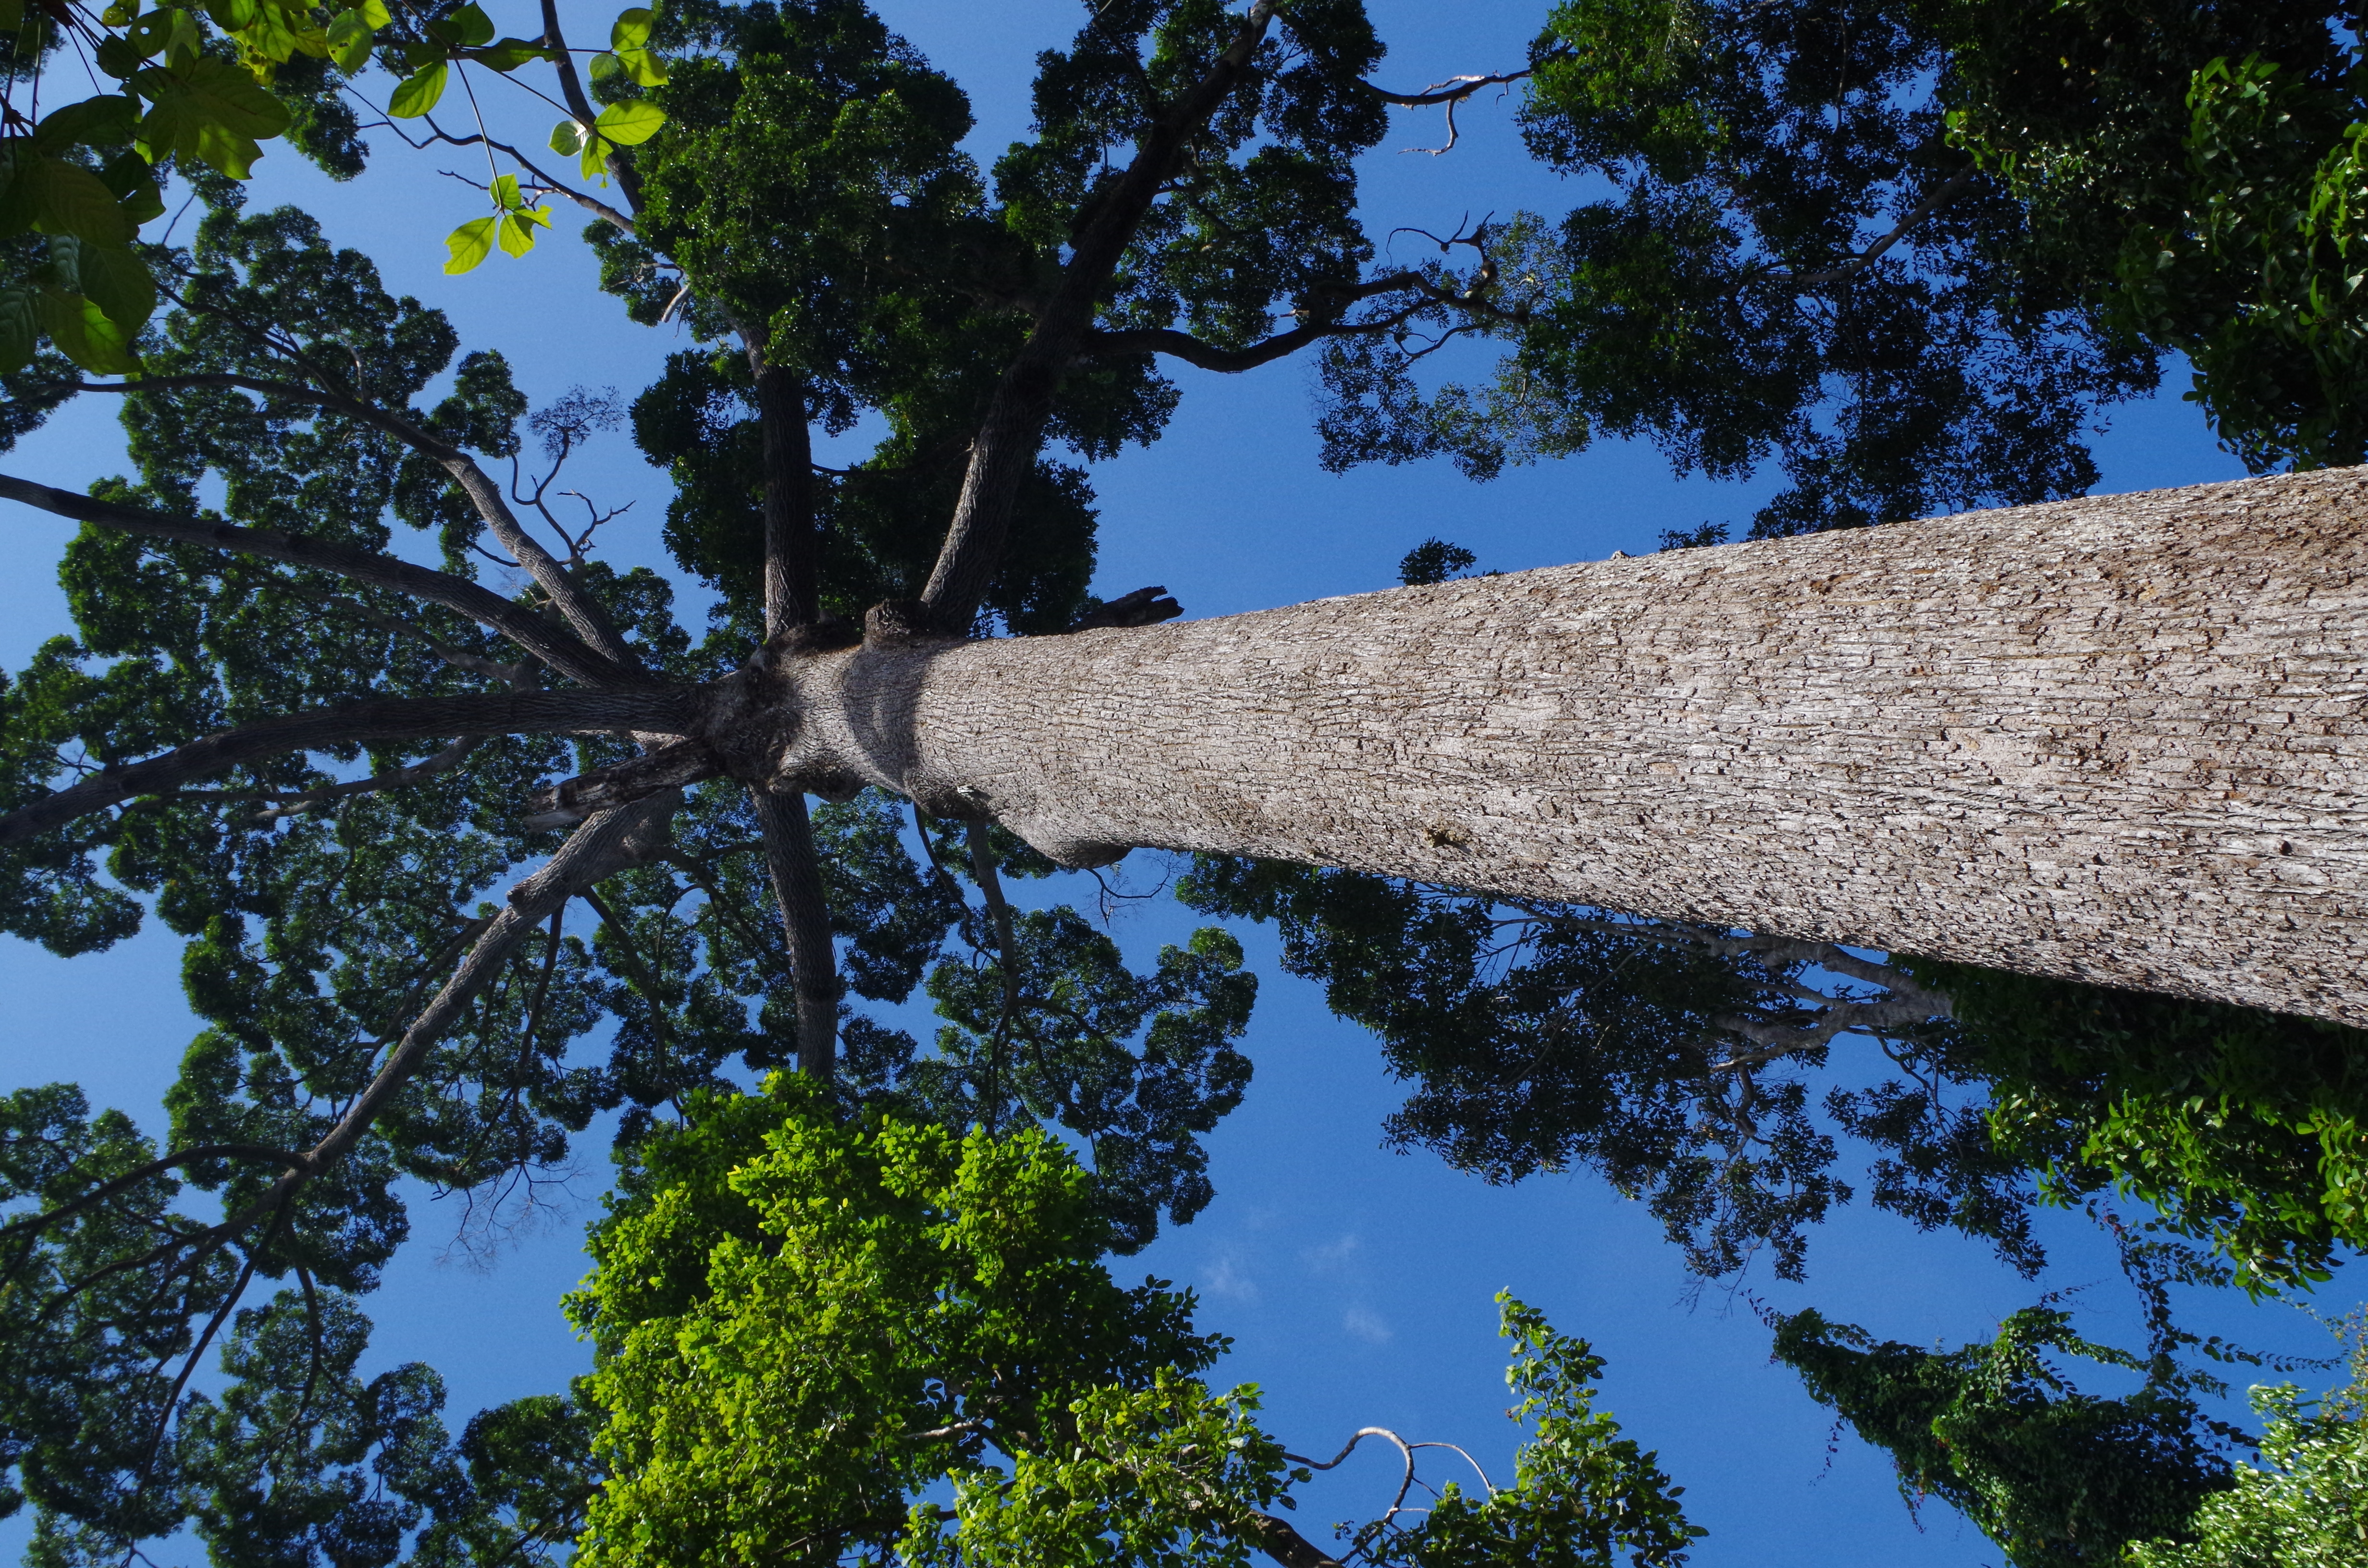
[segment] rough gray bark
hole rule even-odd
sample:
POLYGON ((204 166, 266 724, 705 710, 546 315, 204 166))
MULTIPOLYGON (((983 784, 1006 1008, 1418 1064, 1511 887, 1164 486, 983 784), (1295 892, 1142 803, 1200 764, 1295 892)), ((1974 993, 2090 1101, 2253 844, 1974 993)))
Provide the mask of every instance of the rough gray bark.
POLYGON ((980 642, 891 640, 783 661, 781 698, 798 714, 774 765, 784 786, 887 785, 944 816, 988 812, 1059 860, 1091 864, 1135 845, 1278 858, 2368 1022, 2368 472, 2356 469, 2089 500, 1457 582, 1156 628, 980 642))

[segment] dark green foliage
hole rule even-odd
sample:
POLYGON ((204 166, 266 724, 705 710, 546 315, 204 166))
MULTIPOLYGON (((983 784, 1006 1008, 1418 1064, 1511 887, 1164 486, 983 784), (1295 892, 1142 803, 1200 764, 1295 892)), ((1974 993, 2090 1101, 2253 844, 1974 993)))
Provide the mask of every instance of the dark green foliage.
POLYGON ((2326 1279, 2344 1251, 2368 1244, 2362 1124, 2368 1121, 2368 1037, 2336 1023, 1917 960, 1912 972, 1952 995, 1958 1020, 1950 1050, 1958 1067, 1989 1081, 1993 1100, 1987 1119, 1999 1145, 2017 1160, 2047 1172, 2050 1186, 2066 1198, 2114 1185, 2157 1206, 2184 1233, 2211 1242, 2259 1289, 2326 1279))
POLYGON ((1774 1318, 1776 1359, 1800 1372, 1810 1392, 1893 1460, 1909 1505, 1934 1494, 1963 1511, 2021 1568, 2106 1568, 2135 1540, 2191 1540, 2187 1523, 2201 1501, 2231 1483, 2231 1467, 2219 1450, 2241 1433, 2203 1416, 2196 1398, 2226 1392, 2224 1381, 2181 1364, 2180 1356, 2193 1348, 2216 1360, 2261 1364, 2261 1358, 2176 1328, 2167 1291, 2174 1284, 2223 1282, 2225 1274, 2183 1250, 2116 1229, 2125 1269, 2146 1302, 2150 1344, 2144 1357, 2089 1341, 2074 1331, 2070 1315, 2054 1296, 2008 1317, 1995 1340, 1944 1352, 1874 1339, 1859 1328, 1830 1322, 1813 1310, 1774 1318), (2065 1356, 2145 1376, 2134 1393, 2110 1398, 2078 1390, 2059 1365, 2065 1356))
POLYGON ((1476 564, 1476 557, 1470 550, 1431 538, 1409 551, 1399 562, 1399 577, 1402 584, 1408 586, 1443 582, 1467 574, 1476 564))
POLYGON ((2037 258, 2055 278, 2155 344, 2187 353, 2198 370, 2195 392, 2227 445, 2256 468, 2359 461, 2366 449, 2357 415, 2360 354, 2349 278, 2361 230, 2350 125, 2360 118, 2355 59, 2341 35, 2356 24, 2342 9, 2292 0, 2156 6, 2122 0, 2080 0, 2061 6, 1939 6, 1940 30, 1952 51, 1948 88, 1955 137, 2027 210, 2037 258))
POLYGON ((1951 143, 1944 6, 1825 0, 1801 5, 1627 3, 1558 6, 1532 51, 1536 71, 1521 116, 1532 153, 1563 173, 1608 176, 1614 190, 1556 219, 1521 213, 1467 238, 1496 267, 1495 316, 1463 326, 1439 311, 1416 334, 1343 340, 1326 355, 1327 465, 1446 454, 1477 478, 1510 463, 1576 453, 1603 436, 1650 438, 1679 472, 1737 477, 1774 460, 1792 483, 1754 519, 1754 538, 2078 494, 2096 478, 2080 436, 2099 407, 2152 388, 2156 350, 2100 321, 2093 301, 2037 246, 2021 208, 1951 143), (1487 381, 1419 389, 1410 356, 1439 339, 1471 331, 1505 342, 1508 355, 1487 381), (1914 224, 1875 260, 1852 259, 1911 219, 1914 224))

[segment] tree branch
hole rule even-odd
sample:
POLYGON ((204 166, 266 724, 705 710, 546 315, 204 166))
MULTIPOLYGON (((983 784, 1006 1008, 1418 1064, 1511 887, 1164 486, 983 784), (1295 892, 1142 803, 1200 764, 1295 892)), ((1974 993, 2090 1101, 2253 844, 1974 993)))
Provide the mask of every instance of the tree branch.
POLYGON ((148 512, 0 474, 0 497, 75 520, 125 533, 231 551, 332 573, 451 609, 502 634, 556 672, 588 687, 646 685, 649 677, 597 652, 526 608, 466 579, 384 555, 278 531, 148 512))
POLYGON ((558 691, 370 699, 278 717, 211 735, 144 761, 112 767, 0 818, 0 846, 14 845, 134 796, 165 791, 193 778, 288 752, 352 743, 489 734, 594 733, 630 730, 678 733, 689 705, 686 690, 644 687, 620 693, 558 691))
MULTIPOLYGON (((332 409, 389 434, 442 466, 487 525, 586 643, 639 677, 638 664, 598 604, 580 590, 564 568, 518 524, 500 488, 469 453, 381 405, 347 392, 235 373, 200 373, 146 377, 135 382, 78 384, 76 391, 131 392, 204 387, 232 388, 332 409)), ((329 381, 337 379, 305 364, 302 369, 329 381)))
POLYGON ((1968 168, 1954 175, 1867 249, 1836 267, 1804 274, 1785 275, 1785 280, 1801 285, 1816 285, 1845 280, 1863 271, 1920 223, 1952 200, 1970 185, 1975 169, 1968 168))
POLYGON ((750 796, 764 838, 764 852, 789 947, 795 1006, 799 1066, 818 1080, 827 1081, 835 1067, 838 994, 835 948, 827 903, 803 791, 774 790, 760 784, 750 788, 750 796))
POLYGON ((693 739, 669 743, 618 764, 575 778, 529 797, 529 803, 537 813, 527 818, 522 825, 536 830, 573 825, 597 812, 629 804, 664 790, 680 788, 719 776, 724 764, 707 745, 693 739))
POLYGON ((1144 135, 1130 165, 1089 197, 1059 282, 1022 347, 1005 369, 977 432, 955 512, 920 601, 936 631, 948 635, 965 634, 1000 565, 1015 499, 1032 471, 1046 418, 1063 376, 1092 323, 1098 301, 1157 196, 1190 150, 1190 140, 1235 89, 1271 23, 1279 0, 1254 0, 1233 41, 1212 66, 1144 135))
POLYGON ((388 773, 294 791, 237 790, 176 790, 171 798, 180 801, 251 801, 265 805, 253 820, 263 823, 299 813, 332 800, 408 788, 443 773, 459 763, 480 744, 482 737, 466 737, 417 762, 388 773))

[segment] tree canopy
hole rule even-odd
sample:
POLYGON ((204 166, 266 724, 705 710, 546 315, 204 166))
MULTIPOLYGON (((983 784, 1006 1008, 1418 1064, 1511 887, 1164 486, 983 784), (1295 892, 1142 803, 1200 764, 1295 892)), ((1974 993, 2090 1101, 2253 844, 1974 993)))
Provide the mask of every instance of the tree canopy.
MULTIPOLYGON (((0 1507, 32 1506, 41 1562, 117 1558, 188 1526, 221 1563, 495 1562, 573 1550, 655 1562, 1056 1560, 1678 1562, 1692 1539, 1668 1476, 1591 1403, 1592 1351, 1507 1301, 1527 1446, 1517 1475, 1315 1547, 1276 1514, 1311 1471, 1258 1426, 1255 1391, 1219 1392, 1184 1294, 1117 1287, 1107 1267, 1211 1201, 1205 1138, 1247 1092, 1255 977, 1223 924, 1133 966, 1045 858, 973 805, 778 778, 768 756, 682 737, 682 713, 770 701, 809 657, 872 639, 1048 636, 1177 616, 1162 587, 1097 598, 1095 462, 1159 437, 1182 396, 1171 369, 1312 365, 1326 466, 1447 458, 1473 477, 1642 437, 1682 473, 1782 475, 1755 539, 2080 494, 2097 480, 2084 434, 2184 354, 2219 437, 2255 470, 2362 461, 2354 344, 2361 67, 2350 25, 2328 6, 1609 0, 1543 8, 1528 59, 1412 93, 1383 85, 1383 44, 1359 0, 1106 0, 1037 62, 1031 133, 982 167, 962 87, 859 0, 693 1, 622 11, 597 51, 571 41, 551 0, 498 26, 479 6, 0 3, 0 450, 76 396, 120 403, 127 472, 82 494, 0 476, 0 496, 83 524, 61 567, 74 620, 0 691, 0 926, 69 956, 163 923, 201 1023, 154 1133, 59 1083, 0 1100, 0 1507), (621 1181, 575 1312, 602 1359, 582 1388, 482 1413, 452 1438, 429 1368, 361 1377, 366 1298, 411 1227, 399 1183, 462 1194, 484 1215, 561 1165, 595 1123, 615 1127, 621 1181), (268 144, 350 180, 401 142, 484 157, 479 209, 444 240, 456 276, 580 214, 623 320, 689 338, 645 390, 528 395, 509 366, 293 207, 252 211, 242 183, 268 144), (1400 266, 1357 184, 1395 107, 1458 109, 1500 88, 1574 205, 1425 231, 1440 259, 1400 266), (601 559, 599 509, 570 510, 566 464, 620 431, 669 479, 668 575, 601 559), (518 145, 497 91, 559 113, 545 144, 518 145), (846 468, 816 461, 816 436, 871 442, 846 468), (703 628, 676 613, 689 583, 716 596, 703 628)), ((1853 1197, 2038 1273, 2037 1206, 2124 1193, 2260 1292, 2307 1289, 2362 1243, 2360 1031, 2315 1020, 1332 869, 1202 858, 1176 891, 1211 920, 1262 922, 1412 1088, 1386 1135, 1494 1182, 1580 1167, 1647 1201, 1698 1276, 1804 1278, 1816 1223, 1853 1197), (1895 1067, 1844 1087, 1835 1056, 1873 1050, 1895 1067)), ((2028 1564, 2222 1550, 2339 1468, 2356 1408, 2274 1403, 2269 1472, 2228 1467, 2167 1325, 2142 1363, 2089 1343, 2045 1304, 1957 1353, 1916 1351, 1807 1315, 1775 1330, 1812 1392, 2028 1564), (2079 1392, 2041 1353, 2122 1356, 2147 1392, 2118 1401, 2079 1392), (2117 1477, 2112 1505, 2048 1493, 2086 1463, 2117 1477)), ((1438 539, 1406 558, 1409 585, 1483 564, 1438 539)))

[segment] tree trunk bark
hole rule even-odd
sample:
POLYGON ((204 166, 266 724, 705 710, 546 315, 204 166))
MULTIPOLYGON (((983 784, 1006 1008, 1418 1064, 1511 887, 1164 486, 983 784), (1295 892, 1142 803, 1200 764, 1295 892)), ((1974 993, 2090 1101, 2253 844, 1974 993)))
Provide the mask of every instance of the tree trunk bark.
POLYGON ((2368 1022, 2368 471, 2355 469, 2073 502, 1468 580, 1156 628, 977 642, 888 642, 796 661, 784 778, 879 782, 946 816, 990 812, 1056 859, 1088 864, 1136 846, 1276 858, 2368 1022))

